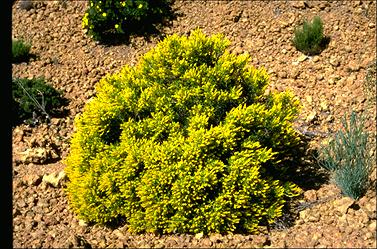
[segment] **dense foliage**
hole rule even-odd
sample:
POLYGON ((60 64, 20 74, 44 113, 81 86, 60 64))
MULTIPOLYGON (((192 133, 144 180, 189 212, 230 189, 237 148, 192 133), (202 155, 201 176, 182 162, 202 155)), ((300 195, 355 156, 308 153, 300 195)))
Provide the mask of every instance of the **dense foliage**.
POLYGON ((125 66, 120 72, 103 78, 96 87, 97 96, 85 106, 82 114, 75 119, 75 132, 71 141, 71 151, 66 160, 66 172, 70 180, 67 187, 70 205, 80 218, 90 221, 104 223, 125 219, 133 232, 185 233, 246 231, 254 233, 259 225, 269 222, 282 215, 282 209, 288 198, 299 194, 300 190, 294 183, 279 181, 271 174, 270 169, 283 170, 285 166, 281 161, 291 153, 300 140, 291 123, 298 113, 299 102, 288 92, 264 94, 268 83, 268 76, 263 69, 257 69, 248 64, 250 59, 247 54, 237 56, 228 52, 229 41, 220 34, 208 37, 199 30, 194 30, 189 37, 176 35, 168 36, 153 49, 144 55, 136 67, 125 66))
POLYGON ((372 161, 369 155, 368 137, 368 133, 363 130, 363 121, 352 111, 349 124, 347 122, 345 116, 342 121, 344 130, 339 130, 329 144, 321 148, 321 157, 319 161, 321 166, 328 170, 332 173, 335 182, 340 188, 343 194, 352 198, 357 199, 364 195, 369 186, 369 176, 372 169, 371 165, 372 161))
POLYGON ((12 81, 12 106, 13 124, 17 124, 23 121, 30 123, 36 121, 36 119, 43 121, 51 115, 55 115, 61 113, 61 108, 67 104, 67 100, 63 97, 61 92, 45 82, 43 78, 30 79, 22 78, 14 78, 12 81))
POLYGON ((23 41, 22 39, 18 40, 12 40, 12 61, 13 63, 26 62, 29 58, 29 53, 31 48, 31 44, 28 43, 23 41))
POLYGON ((171 0, 125 0, 121 1, 117 0, 89 0, 89 6, 84 15, 82 22, 82 27, 87 30, 89 35, 93 37, 95 40, 104 41, 110 40, 118 35, 130 34, 143 28, 146 26, 162 20, 167 15, 170 13, 170 4, 171 0))
POLYGON ((324 36, 323 29, 323 23, 320 17, 316 16, 311 22, 305 21, 301 27, 295 29, 295 34, 293 39, 293 43, 296 48, 303 53, 307 55, 315 55, 320 53, 327 45, 329 41, 328 37, 324 36))

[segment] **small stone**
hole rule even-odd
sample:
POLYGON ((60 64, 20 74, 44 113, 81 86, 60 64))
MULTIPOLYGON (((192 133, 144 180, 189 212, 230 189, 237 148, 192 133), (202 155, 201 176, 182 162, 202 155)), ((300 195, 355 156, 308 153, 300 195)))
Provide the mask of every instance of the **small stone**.
POLYGON ((327 9, 325 8, 330 6, 330 3, 326 1, 327 2, 323 2, 323 1, 318 5, 320 6, 318 6, 320 10, 322 10, 327 9))
POLYGON ((260 235, 262 236, 257 236, 253 238, 252 242, 255 243, 256 246, 259 247, 263 247, 267 245, 268 245, 268 243, 269 241, 267 236, 266 236, 260 235))
POLYGON ((328 111, 329 109, 327 102, 325 100, 321 102, 320 105, 322 111, 328 111))
POLYGON ((238 55, 242 54, 243 50, 241 47, 236 47, 233 49, 233 53, 237 55, 238 55))
POLYGON ((306 59, 309 57, 303 54, 300 56, 299 57, 297 60, 298 62, 302 62, 306 60, 306 59))
POLYGON ((352 198, 348 197, 343 197, 343 198, 336 200, 333 203, 336 210, 342 214, 346 214, 351 205, 354 204, 355 201, 352 198))
POLYGON ((305 9, 307 6, 305 2, 306 1, 291 1, 291 5, 295 8, 301 9, 305 9))
POLYGON ((197 233, 196 235, 195 233, 195 238, 199 240, 202 238, 203 238, 204 234, 202 233, 197 233))
MULTIPOLYGON (((88 225, 85 221, 80 219, 78 223, 80 225, 78 226, 86 227, 88 225)), ((120 231, 118 230, 117 230, 115 231, 120 231)))
POLYGON ((312 202, 312 201, 316 201, 317 199, 316 191, 314 190, 309 190, 305 192, 304 193, 304 197, 307 201, 312 202))
POLYGON ((348 71, 352 72, 356 72, 360 70, 361 66, 353 61, 351 61, 348 65, 346 69, 348 71))
POLYGON ((23 180, 25 184, 27 184, 29 186, 38 186, 42 181, 42 176, 40 175, 26 175, 23 180))
POLYGON ((209 237, 210 241, 212 241, 214 243, 218 243, 222 241, 222 235, 220 234, 215 233, 217 234, 211 234, 209 237))
POLYGON ((368 24, 369 29, 370 28, 374 28, 375 27, 375 23, 372 23, 372 22, 368 24))
POLYGON ((331 85, 335 85, 336 83, 336 82, 334 78, 330 78, 328 81, 328 84, 331 85))
POLYGON ((58 173, 53 173, 48 175, 44 175, 42 179, 42 181, 48 185, 50 185, 54 187, 58 187, 61 186, 63 181, 67 179, 67 177, 64 171, 62 171, 57 174, 58 173))
POLYGON ((313 100, 312 96, 308 95, 307 97, 306 95, 306 100, 310 106, 313 102, 313 100))
POLYGON ((306 122, 310 123, 316 120, 317 118, 317 112, 315 111, 311 111, 313 112, 310 112, 306 119, 306 122))
POLYGON ((314 56, 312 60, 314 62, 318 62, 319 60, 319 56, 314 56))
POLYGON ((204 247, 208 248, 212 246, 213 242, 208 238, 204 238, 201 243, 204 247))
POLYGON ((365 204, 365 206, 363 208, 370 218, 371 217, 376 217, 376 204, 375 202, 373 203, 369 203, 365 204))
POLYGON ((346 46, 345 49, 346 52, 348 53, 352 52, 352 47, 350 46, 346 46))
POLYGON ((331 65, 335 67, 338 67, 340 64, 339 60, 335 57, 331 57, 329 62, 330 62, 331 65))
POLYGON ((336 31, 339 30, 339 26, 337 25, 335 26, 334 27, 335 32, 336 31))
POLYGON ((282 49, 281 53, 282 52, 284 54, 288 53, 287 52, 287 50, 286 49, 282 49))
POLYGON ((279 78, 285 79, 286 77, 287 79, 287 73, 284 71, 278 73, 279 78))
POLYGON ((376 220, 375 220, 371 221, 371 222, 368 226, 369 231, 374 232, 376 232, 376 220))

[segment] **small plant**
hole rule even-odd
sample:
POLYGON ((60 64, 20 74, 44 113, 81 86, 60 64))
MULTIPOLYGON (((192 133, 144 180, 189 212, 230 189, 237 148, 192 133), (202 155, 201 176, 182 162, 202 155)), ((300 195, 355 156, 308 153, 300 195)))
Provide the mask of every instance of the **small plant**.
POLYGON ((248 54, 237 56, 226 50, 230 42, 219 34, 208 37, 199 30, 195 30, 188 36, 169 35, 153 49, 144 55, 135 67, 126 66, 118 73, 104 77, 96 87, 97 96, 84 107, 84 112, 74 120, 76 129, 71 141, 71 150, 65 162, 67 166, 65 170, 70 181, 66 187, 71 208, 83 219, 91 222, 108 223, 126 219, 132 232, 175 233, 223 233, 236 231, 255 232, 259 225, 266 225, 282 215, 282 209, 288 199, 299 194, 300 190, 294 183, 278 179, 271 171, 272 167, 282 171, 288 166, 283 163, 285 158, 294 154, 300 141, 299 134, 292 128, 292 122, 298 114, 299 102, 290 92, 264 94, 269 81, 265 69, 257 69, 251 66, 248 54))
POLYGON ((60 107, 67 105, 67 100, 61 96, 62 93, 46 83, 43 78, 35 79, 28 79, 16 78, 12 80, 12 94, 13 104, 12 108, 13 118, 13 124, 16 124, 25 120, 28 123, 34 123, 40 120, 45 120, 50 118, 50 115, 55 115, 61 113, 60 107))
POLYGON ((323 27, 323 23, 320 17, 316 15, 310 24, 307 20, 305 20, 302 27, 296 28, 295 33, 293 40, 294 46, 300 51, 307 55, 315 55, 320 53, 327 45, 329 41, 329 38, 324 36, 323 32, 324 28, 323 27))
POLYGON ((105 41, 112 40, 115 36, 129 35, 147 26, 160 21, 171 12, 169 4, 170 4, 171 0, 125 0, 121 1, 117 0, 89 0, 89 7, 82 20, 82 27, 87 30, 89 35, 93 37, 93 39, 100 41, 105 41))
POLYGON ((340 188, 343 194, 354 199, 360 198, 366 191, 369 186, 369 176, 372 169, 371 164, 371 160, 368 154, 368 133, 363 131, 363 122, 361 118, 359 119, 356 114, 352 111, 349 124, 347 123, 345 115, 342 121, 344 131, 342 130, 337 132, 334 139, 329 142, 327 146, 322 147, 319 162, 321 166, 332 173, 334 181, 340 188))
POLYGON ((12 40, 12 62, 16 63, 20 62, 24 62, 28 60, 30 55, 29 53, 31 48, 31 44, 28 43, 23 41, 22 39, 18 40, 12 40))

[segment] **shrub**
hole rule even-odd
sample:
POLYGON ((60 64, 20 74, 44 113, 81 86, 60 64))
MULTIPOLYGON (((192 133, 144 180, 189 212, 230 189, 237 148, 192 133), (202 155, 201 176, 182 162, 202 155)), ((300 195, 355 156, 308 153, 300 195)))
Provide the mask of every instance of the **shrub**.
POLYGON ((248 64, 250 57, 246 54, 237 56, 228 52, 229 41, 219 34, 207 38, 200 30, 194 30, 189 37, 175 35, 169 36, 142 57, 136 67, 125 66, 119 73, 102 78, 96 88, 97 96, 85 106, 82 114, 75 119, 75 132, 71 141, 71 151, 65 161, 68 179, 67 191, 71 208, 84 220, 102 223, 114 222, 126 219, 131 230, 136 232, 182 233, 245 231, 254 232, 260 224, 265 224, 282 215, 282 208, 289 197, 299 195, 300 189, 294 184, 273 178, 267 167, 282 169, 286 167, 281 163, 289 148, 299 144, 298 134, 293 130, 291 122, 297 116, 299 104, 290 92, 264 94, 268 81, 268 76, 263 68, 258 70, 248 64))
POLYGON ((67 100, 61 96, 62 93, 51 86, 45 83, 44 78, 30 79, 16 78, 12 80, 12 93, 13 101, 12 109, 13 117, 13 123, 16 124, 20 122, 26 120, 28 124, 34 122, 38 119, 42 120, 50 117, 50 115, 55 115, 61 113, 60 107, 61 107, 67 104, 67 100))
POLYGON ((147 24, 151 24, 159 21, 171 11, 169 5, 172 0, 125 0, 121 1, 117 0, 89 0, 89 7, 86 11, 82 21, 82 27, 88 31, 88 34, 96 40, 103 41, 112 39, 118 35, 130 34, 140 30, 142 28, 147 24))
POLYGON ((12 40, 12 62, 16 63, 20 62, 24 62, 28 60, 29 56, 30 48, 31 48, 31 44, 27 43, 22 40, 12 40))
POLYGON ((304 20, 303 26, 295 29, 295 34, 293 39, 293 43, 296 48, 303 53, 307 55, 312 55, 319 54, 327 45, 329 41, 329 38, 324 36, 323 31, 323 23, 320 17, 316 15, 310 24, 307 20, 304 20))
POLYGON ((369 176, 372 170, 370 157, 368 155, 368 133, 363 131, 363 123, 361 118, 359 119, 353 111, 350 117, 349 125, 346 120, 346 115, 342 120, 344 130, 337 131, 334 139, 330 141, 328 145, 321 148, 321 157, 319 161, 321 166, 331 172, 335 182, 340 188, 343 194, 354 199, 360 198, 366 191, 369 185, 369 176))

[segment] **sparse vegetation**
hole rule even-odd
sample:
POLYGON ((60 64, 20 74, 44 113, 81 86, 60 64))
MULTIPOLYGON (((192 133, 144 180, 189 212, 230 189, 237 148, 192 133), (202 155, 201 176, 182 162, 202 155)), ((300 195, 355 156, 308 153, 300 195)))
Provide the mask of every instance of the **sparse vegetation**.
POLYGON ((31 44, 26 42, 21 39, 17 40, 18 39, 14 39, 13 41, 12 39, 12 61, 13 63, 26 62, 29 58, 30 54, 29 53, 31 48, 31 44))
POLYGON ((61 107, 67 104, 67 100, 62 95, 62 93, 46 83, 43 78, 31 79, 16 78, 12 80, 12 100, 13 104, 12 106, 13 124, 17 124, 24 121, 31 124, 39 121, 43 121, 50 118, 50 115, 55 115, 61 113, 61 107))
POLYGON ((372 170, 371 163, 371 159, 369 155, 368 137, 368 133, 363 130, 363 120, 357 116, 353 111, 350 117, 350 121, 348 124, 345 115, 342 121, 344 130, 339 130, 331 141, 327 145, 322 147, 319 162, 321 166, 331 172, 334 181, 341 189, 343 194, 357 200, 365 193, 369 186, 369 176, 372 170))
POLYGON ((140 0, 130 1, 108 0, 104 1, 100 0, 89 0, 89 6, 82 20, 82 26, 95 40, 108 42, 118 37, 131 34, 139 31, 147 26, 149 26, 159 22, 171 13, 170 6, 171 0, 140 0))
POLYGON ((294 33, 293 43, 296 48, 303 53, 307 55, 315 55, 320 53, 327 45, 329 41, 328 37, 324 36, 324 32, 323 23, 320 17, 316 16, 310 23, 306 19, 301 27, 295 29, 295 35, 294 33))

